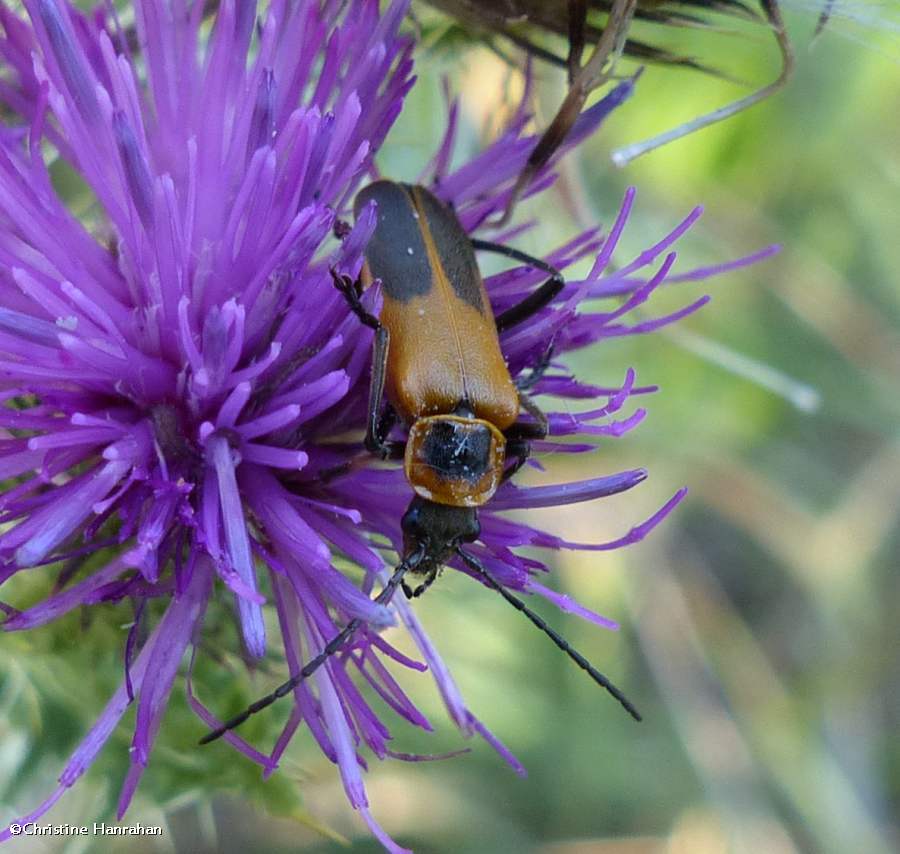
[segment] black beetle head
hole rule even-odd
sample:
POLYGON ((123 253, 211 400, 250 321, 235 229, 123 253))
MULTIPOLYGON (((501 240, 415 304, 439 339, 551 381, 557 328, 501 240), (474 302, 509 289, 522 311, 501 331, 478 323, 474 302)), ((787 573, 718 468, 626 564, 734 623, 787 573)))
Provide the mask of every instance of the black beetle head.
POLYGON ((404 555, 410 555, 422 548, 424 557, 413 571, 420 573, 428 572, 436 565, 444 564, 460 544, 475 541, 481 533, 476 507, 457 507, 435 503, 417 495, 412 500, 402 519, 402 528, 404 536, 404 555))

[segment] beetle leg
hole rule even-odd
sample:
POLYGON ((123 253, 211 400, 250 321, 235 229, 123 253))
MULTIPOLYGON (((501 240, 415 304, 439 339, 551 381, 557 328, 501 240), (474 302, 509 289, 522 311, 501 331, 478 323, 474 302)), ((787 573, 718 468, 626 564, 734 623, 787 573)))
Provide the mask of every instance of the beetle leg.
POLYGON ((386 378, 389 341, 389 334, 387 329, 379 323, 373 342, 373 351, 372 372, 369 393, 365 448, 382 459, 395 458, 406 448, 402 442, 387 442, 386 438, 396 420, 396 414, 390 404, 380 413, 386 378))
POLYGON ((354 281, 348 276, 340 273, 333 266, 330 271, 335 288, 343 295, 349 307, 362 323, 376 331, 382 327, 378 319, 364 308, 361 302, 362 286, 360 280, 354 281))
POLYGON ((495 321, 498 332, 502 332, 526 320, 548 304, 558 295, 565 285, 565 280, 558 270, 541 259, 529 255, 514 248, 473 238, 471 242, 474 249, 494 252, 524 263, 548 273, 550 277, 538 288, 520 302, 496 317, 495 321))
POLYGON ((520 405, 535 421, 517 421, 507 428, 504 434, 508 440, 514 441, 522 439, 533 440, 545 439, 549 432, 549 424, 546 414, 529 398, 520 394, 519 399, 520 405))
POLYGON ((350 308, 362 323, 374 330, 372 370, 367 411, 367 426, 365 440, 365 448, 382 459, 401 457, 406 445, 401 442, 386 442, 386 438, 396 420, 396 414, 390 404, 381 412, 387 370, 387 363, 390 340, 389 332, 376 317, 367 311, 361 302, 361 288, 359 282, 353 282, 348 276, 340 274, 332 267, 331 273, 335 286, 344 296, 350 308))
MULTIPOLYGON (((507 446, 513 445, 520 441, 526 441, 541 440, 547 437, 547 433, 544 424, 521 420, 514 423, 503 432, 507 440, 507 446)), ((507 455, 512 455, 516 452, 507 450, 507 455)))
POLYGON ((519 401, 521 407, 533 417, 534 421, 515 421, 504 433, 507 440, 506 453, 507 459, 514 458, 513 464, 502 473, 501 482, 505 482, 515 475, 526 462, 531 453, 531 441, 544 439, 548 435, 549 427, 547 416, 527 397, 520 394, 519 401))
POLYGON ((519 400, 521 407, 535 419, 540 429, 540 434, 533 437, 540 439, 546 438, 549 432, 549 422, 545 413, 528 397, 520 395, 519 400))
POLYGON ((519 303, 496 317, 496 330, 501 333, 525 321, 546 306, 558 295, 565 285, 565 281, 559 273, 555 273, 537 289, 519 303))
POLYGON ((507 460, 514 458, 513 464, 509 467, 505 469, 501 477, 501 483, 504 483, 510 479, 524 466, 531 454, 531 445, 530 441, 520 439, 507 442, 506 451, 506 456, 507 460))
POLYGON ((514 384, 520 393, 534 387, 544 376, 550 365, 554 351, 555 341, 551 341, 550 345, 546 349, 538 363, 531 369, 531 373, 526 376, 522 376, 516 379, 514 384))
POLYGON ((389 402, 385 407, 373 430, 371 416, 368 424, 365 442, 367 450, 383 459, 397 460, 404 458, 406 446, 406 441, 387 441, 387 437, 397 420, 397 414, 389 402))
MULTIPOLYGON (((382 411, 371 437, 367 437, 367 449, 370 444, 380 449, 382 449, 391 445, 404 444, 395 442, 389 443, 386 440, 397 421, 397 414, 393 407, 388 403, 382 411)), ((367 433, 372 428, 371 421, 368 425, 367 433)))
MULTIPOLYGON (((515 475, 526 462, 531 453, 531 442, 545 439, 549 432, 549 422, 545 413, 528 397, 520 393, 519 398, 520 406, 535 420, 531 421, 516 421, 503 433, 507 439, 506 453, 507 459, 515 458, 512 466, 503 472, 501 482, 505 482, 515 475)), ((552 344, 544 357, 548 365, 552 348, 552 344)), ((537 367, 536 372, 541 371, 541 366, 537 367)))

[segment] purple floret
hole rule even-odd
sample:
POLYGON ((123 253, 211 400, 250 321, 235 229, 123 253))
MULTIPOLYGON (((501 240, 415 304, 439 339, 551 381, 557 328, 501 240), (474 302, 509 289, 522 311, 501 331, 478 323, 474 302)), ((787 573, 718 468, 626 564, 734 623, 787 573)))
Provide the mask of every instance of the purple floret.
MULTIPOLYGON (((26 0, 27 21, 0 5, 0 101, 14 120, 0 132, 0 437, 0 581, 73 557, 106 556, 35 604, 3 603, 5 631, 35 629, 79 607, 105 607, 129 597, 143 620, 145 603, 158 598, 167 606, 145 640, 134 628, 127 634, 123 682, 65 768, 54 793, 22 822, 41 816, 90 766, 131 703, 137 707, 130 768, 120 794, 118 815, 125 813, 148 761, 177 675, 190 655, 186 684, 189 705, 208 728, 220 721, 192 690, 193 656, 207 606, 214 598, 234 602, 239 628, 234 644, 256 659, 281 646, 293 676, 352 618, 366 621, 351 643, 294 690, 291 716, 268 754, 231 732, 225 738, 270 774, 301 724, 339 768, 348 798, 387 849, 400 852, 370 815, 362 775, 364 750, 380 758, 425 759, 389 749, 391 713, 427 731, 432 728, 385 665, 430 671, 452 719, 465 735, 480 734, 521 774, 522 765, 470 711, 407 601, 372 602, 392 565, 382 543, 401 549, 399 520, 412 494, 400 468, 375 465, 357 440, 336 445, 335 438, 364 427, 372 339, 332 285, 330 266, 356 276, 375 216, 367 209, 341 242, 332 233, 360 185, 376 172, 373 160, 413 83, 410 40, 398 32, 408 3, 394 1, 381 13, 377 0, 272 0, 261 14, 252 0, 222 0, 208 38, 201 27, 203 3, 136 2, 136 33, 125 32, 106 14, 84 15, 62 0, 26 0), (90 215, 79 219, 54 189, 47 165, 56 155, 76 171, 94 197, 90 215), (410 633, 425 663, 401 655, 378 632, 399 621, 410 633), (361 585, 334 567, 338 553, 362 568, 361 585), (274 606, 280 639, 267 635, 264 612, 274 606), (344 463, 348 472, 324 481, 319 473, 344 463), (363 697, 359 682, 368 683, 378 702, 363 697)), ((629 369, 620 387, 601 388, 576 380, 564 366, 565 353, 610 337, 647 332, 699 308, 705 297, 670 315, 630 324, 626 316, 665 283, 700 279, 742 262, 672 275, 672 245, 699 215, 699 210, 636 259, 610 273, 608 267, 634 201, 630 190, 610 231, 588 230, 545 258, 560 268, 592 255, 596 261, 586 278, 570 280, 552 304, 501 338, 512 375, 530 372, 553 344, 553 362, 530 394, 585 402, 583 412, 549 412, 551 435, 535 449, 579 454, 638 425, 645 410, 619 415, 632 396, 647 394, 629 369), (583 300, 618 297, 605 311, 578 311, 583 300)), ((646 479, 640 468, 569 484, 528 488, 506 483, 482 513, 482 541, 471 549, 500 582, 605 626, 615 625, 537 582, 546 565, 513 552, 516 547, 611 549, 639 541, 675 507, 683 491, 617 541, 592 546, 570 543, 502 515, 505 509, 556 506, 614 495, 646 479)), ((528 118, 521 109, 503 136, 472 161, 449 175, 457 110, 452 104, 447 134, 425 177, 473 234, 500 215, 536 138, 525 133, 528 118)), ((486 281, 495 312, 505 311, 541 283, 541 271, 516 267, 486 281)), ((585 139, 633 90, 626 80, 581 117, 566 147, 585 139)), ((553 183, 552 163, 528 190, 532 195, 553 183)), ((377 311, 377 287, 363 298, 377 311)))

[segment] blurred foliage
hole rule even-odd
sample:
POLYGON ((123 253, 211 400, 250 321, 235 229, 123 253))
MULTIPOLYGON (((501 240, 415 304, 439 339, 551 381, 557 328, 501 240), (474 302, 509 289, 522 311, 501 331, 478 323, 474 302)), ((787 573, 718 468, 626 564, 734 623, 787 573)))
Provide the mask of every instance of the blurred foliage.
MULTIPOLYGON (((640 190, 619 259, 655 240, 700 201, 709 212, 680 244, 679 268, 719 263, 777 241, 785 246, 776 258, 701 285, 671 286, 649 309, 658 314, 710 291, 714 301, 672 332, 615 341, 578 356, 579 373, 597 382, 619 382, 628 366, 661 391, 645 399, 648 420, 625 438, 607 441, 591 458, 543 460, 550 473, 524 472, 523 480, 571 479, 645 465, 652 477, 633 494, 539 515, 541 525, 579 541, 617 537, 686 483, 690 498, 646 543, 603 555, 559 554, 553 584, 623 624, 615 635, 538 606, 538 610, 638 701, 646 720, 638 727, 515 613, 464 578, 449 572, 417 609, 473 708, 528 766, 530 778, 521 781, 481 742, 453 761, 425 763, 374 762, 368 782, 373 810, 391 833, 418 852, 528 852, 547 854, 693 854, 822 852, 880 854, 900 849, 900 668, 897 620, 900 487, 900 241, 899 68, 890 31, 870 31, 863 46, 843 38, 839 19, 809 51, 815 16, 788 16, 798 49, 798 72, 786 91, 765 104, 616 171, 609 162, 612 148, 659 132, 737 97, 746 89, 688 71, 647 70, 633 99, 566 165, 558 188, 530 209, 542 224, 520 240, 523 249, 543 253, 595 220, 609 224, 627 184, 640 190), (779 371, 775 385, 796 392, 805 409, 770 390, 772 376, 761 365, 779 371)), ((128 840, 129 851, 379 851, 345 801, 337 773, 301 732, 279 772, 263 783, 258 769, 223 743, 196 748, 201 729, 177 683, 154 755, 126 821, 165 825, 163 839, 128 840), (315 821, 352 841, 344 845, 315 830, 315 821)), ((0 674, 0 790, 5 818, 37 804, 48 793, 66 758, 118 683, 130 610, 124 605, 84 626, 76 613, 54 628, 5 637, 0 674)), ((385 174, 412 181, 435 147, 446 117, 440 79, 448 74, 464 105, 458 159, 477 151, 522 90, 522 80, 486 50, 457 42, 453 48, 419 55, 420 80, 379 162, 385 174)), ((236 642, 229 613, 211 610, 195 682, 199 695, 221 713, 237 709, 279 681, 280 663, 248 680, 232 652, 236 642)), ((130 742, 132 710, 87 776, 47 816, 53 823, 111 821, 130 742)), ((672 35, 673 45, 697 53, 741 80, 767 81, 778 58, 767 40, 686 31, 672 35)), ((428 679, 400 678, 437 728, 431 738, 398 725, 395 749, 436 753, 462 746, 428 679)), ((120 851, 123 840, 31 839, 10 843, 8 851, 120 851)), ((565 88, 562 73, 536 65, 538 120, 552 116, 565 88)), ((265 744, 283 710, 247 724, 245 736, 265 744)), ((44 580, 24 582, 17 604, 37 596, 44 580)))
MULTIPOLYGON (((534 56, 561 67, 567 66, 570 0, 420 0, 445 13, 438 16, 421 13, 423 43, 454 50, 456 45, 477 40, 508 61, 513 63, 511 47, 527 50, 534 56)), ((694 55, 670 50, 665 43, 668 31, 681 28, 702 29, 724 29, 736 18, 762 23, 767 19, 763 7, 738 0, 637 0, 622 48, 624 54, 638 62, 648 62, 714 71, 694 55)), ((585 62, 590 54, 590 47, 598 41, 612 16, 614 0, 585 0, 582 39, 587 48, 584 53, 585 62)))

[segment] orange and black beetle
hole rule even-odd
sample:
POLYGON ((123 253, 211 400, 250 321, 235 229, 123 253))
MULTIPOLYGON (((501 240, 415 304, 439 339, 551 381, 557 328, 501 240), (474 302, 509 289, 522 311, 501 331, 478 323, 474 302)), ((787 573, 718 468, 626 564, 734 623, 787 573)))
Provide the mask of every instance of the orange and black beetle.
MULTIPOLYGON (((461 547, 479 537, 478 510, 528 458, 531 441, 547 436, 547 418, 521 392, 538 379, 549 361, 549 353, 521 383, 514 382, 501 352, 498 335, 546 306, 565 285, 560 273, 545 263, 511 248, 469 238, 452 209, 424 187, 377 180, 359 193, 354 206, 357 217, 373 201, 377 206, 377 224, 365 251, 365 264, 358 282, 332 270, 333 281, 359 319, 375 331, 365 448, 384 459, 404 459, 405 474, 415 494, 402 520, 404 546, 401 562, 374 601, 385 604, 401 586, 408 597, 418 596, 430 586, 446 561, 457 556, 485 583, 521 612, 638 720, 641 716, 617 688, 541 618, 497 581, 476 557, 461 547), (475 249, 495 251, 545 270, 549 278, 527 298, 495 318, 475 258, 475 249), (379 279, 384 297, 379 318, 369 313, 360 301, 365 286, 379 279), (410 428, 406 441, 389 440, 389 434, 400 419, 410 428), (424 578, 414 590, 404 582, 407 572, 424 578), (532 419, 519 420, 523 409, 532 419)), ((296 675, 200 741, 209 743, 290 692, 344 646, 364 621, 357 618, 351 620, 296 675)))
POLYGON ((476 509, 489 501, 501 483, 526 462, 531 441, 547 434, 546 417, 521 394, 511 377, 499 345, 498 333, 530 317, 558 294, 564 285, 561 275, 542 261, 502 246, 469 239, 452 209, 423 187, 378 180, 358 194, 355 205, 356 216, 373 201, 377 206, 377 225, 365 253, 366 263, 358 283, 336 274, 334 280, 361 321, 376 330, 365 445, 369 451, 384 458, 403 456, 406 477, 416 494, 402 520, 406 557, 422 547, 423 557, 411 571, 426 576, 423 584, 410 595, 418 595, 430 585, 445 560, 460 543, 474 541, 479 533, 476 509), (495 318, 475 259, 475 248, 509 254, 547 271, 549 278, 527 299, 495 318), (382 283, 383 303, 379 319, 366 312, 359 299, 363 288, 376 278, 382 283), (387 442, 388 434, 398 419, 410 427, 406 443, 387 442), (532 420, 519 420, 522 408, 532 416, 532 420), (385 392, 389 403, 381 409, 385 392))

